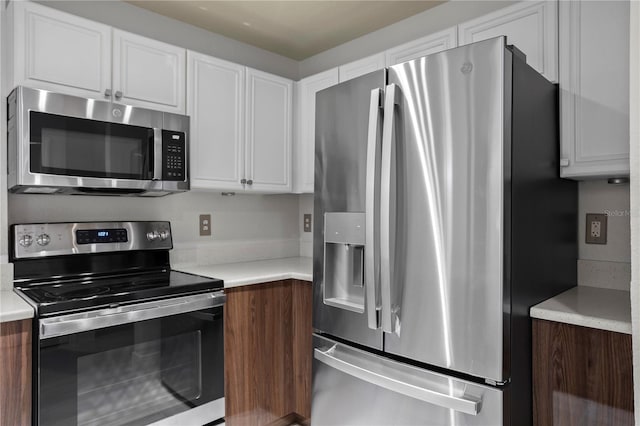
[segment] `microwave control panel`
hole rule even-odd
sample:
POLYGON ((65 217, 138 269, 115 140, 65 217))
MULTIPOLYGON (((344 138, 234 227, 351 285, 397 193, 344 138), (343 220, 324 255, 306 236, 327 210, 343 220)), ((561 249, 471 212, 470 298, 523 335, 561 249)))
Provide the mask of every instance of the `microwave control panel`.
POLYGON ((169 181, 184 181, 186 178, 186 152, 185 133, 166 130, 162 130, 162 154, 163 158, 162 173, 162 180, 169 181))

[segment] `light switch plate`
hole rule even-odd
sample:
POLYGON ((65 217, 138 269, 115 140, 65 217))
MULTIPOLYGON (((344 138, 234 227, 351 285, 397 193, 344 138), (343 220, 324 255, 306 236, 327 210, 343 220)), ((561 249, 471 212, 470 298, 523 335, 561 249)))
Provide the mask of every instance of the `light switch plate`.
POLYGON ((211 236, 211 214, 203 214, 199 215, 199 235, 202 236, 211 236))
POLYGON ((607 244, 607 216, 604 214, 600 214, 586 213, 585 230, 585 243, 590 244, 607 244))
POLYGON ((312 215, 310 214, 304 214, 303 217, 303 231, 306 232, 312 232, 312 215))

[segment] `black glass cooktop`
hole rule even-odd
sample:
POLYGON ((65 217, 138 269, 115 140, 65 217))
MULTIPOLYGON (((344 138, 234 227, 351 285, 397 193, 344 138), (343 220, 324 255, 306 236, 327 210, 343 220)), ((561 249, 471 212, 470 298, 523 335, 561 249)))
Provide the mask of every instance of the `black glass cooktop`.
POLYGON ((183 295, 221 289, 223 288, 223 281, 182 272, 175 271, 151 272, 119 276, 84 278, 48 282, 29 285, 17 288, 36 306, 39 316, 68 311, 77 311, 112 305, 126 304, 131 302, 177 295, 183 295))

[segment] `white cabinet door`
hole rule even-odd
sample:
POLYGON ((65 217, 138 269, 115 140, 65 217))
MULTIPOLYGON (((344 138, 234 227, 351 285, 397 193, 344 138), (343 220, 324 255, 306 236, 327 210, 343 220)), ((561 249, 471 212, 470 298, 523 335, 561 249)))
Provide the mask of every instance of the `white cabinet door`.
POLYGON ((191 189, 243 190, 241 180, 244 176, 244 129, 243 122, 245 67, 208 56, 189 51, 187 57, 188 86, 187 91, 187 112, 191 120, 190 146, 191 189))
POLYGON ((13 86, 21 85, 97 99, 110 99, 105 93, 111 86, 111 31, 110 27, 34 3, 23 1, 16 1, 11 4, 13 15, 12 25, 14 42, 13 51, 14 71, 13 86))
POLYGON ((390 66, 422 57, 431 54, 440 52, 457 46, 457 26, 452 28, 423 37, 390 49, 385 52, 386 60, 386 65, 390 66))
POLYGON ((339 67, 339 81, 342 82, 352 79, 371 72, 379 70, 385 67, 385 53, 380 53, 343 65, 339 67))
POLYGON ((113 29, 113 81, 114 101, 132 105, 178 113, 185 113, 185 49, 137 35, 113 29))
POLYGON ((316 92, 332 86, 338 83, 339 78, 338 67, 330 70, 311 76, 301 80, 297 83, 297 97, 296 108, 299 113, 298 117, 296 138, 295 145, 296 159, 294 165, 294 192, 301 193, 314 193, 314 187, 315 139, 315 106, 316 92))
POLYGON ((265 192, 290 192, 292 184, 291 171, 292 96, 293 88, 293 81, 253 69, 247 68, 246 87, 246 142, 245 155, 247 190, 265 192))
POLYGON ((556 1, 541 1, 537 2, 523 1, 516 4, 459 25, 458 43, 462 45, 503 35, 507 37, 507 43, 514 45, 527 56, 527 63, 553 82, 557 82, 558 70, 558 18, 557 11, 558 5, 556 1))
POLYGON ((628 1, 560 1, 560 95, 561 121, 561 176, 577 179, 599 177, 629 176, 629 19, 630 9, 628 1))

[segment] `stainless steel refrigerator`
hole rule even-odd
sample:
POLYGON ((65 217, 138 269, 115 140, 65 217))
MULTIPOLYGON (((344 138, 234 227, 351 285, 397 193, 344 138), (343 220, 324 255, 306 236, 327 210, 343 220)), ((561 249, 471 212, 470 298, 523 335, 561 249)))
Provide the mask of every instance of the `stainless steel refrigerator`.
POLYGON ((354 79, 319 92, 316 98, 313 353, 312 425, 526 425, 532 422, 530 306, 576 285, 577 231, 577 185, 558 178, 558 89, 528 65, 523 54, 500 37, 420 58, 354 79))

